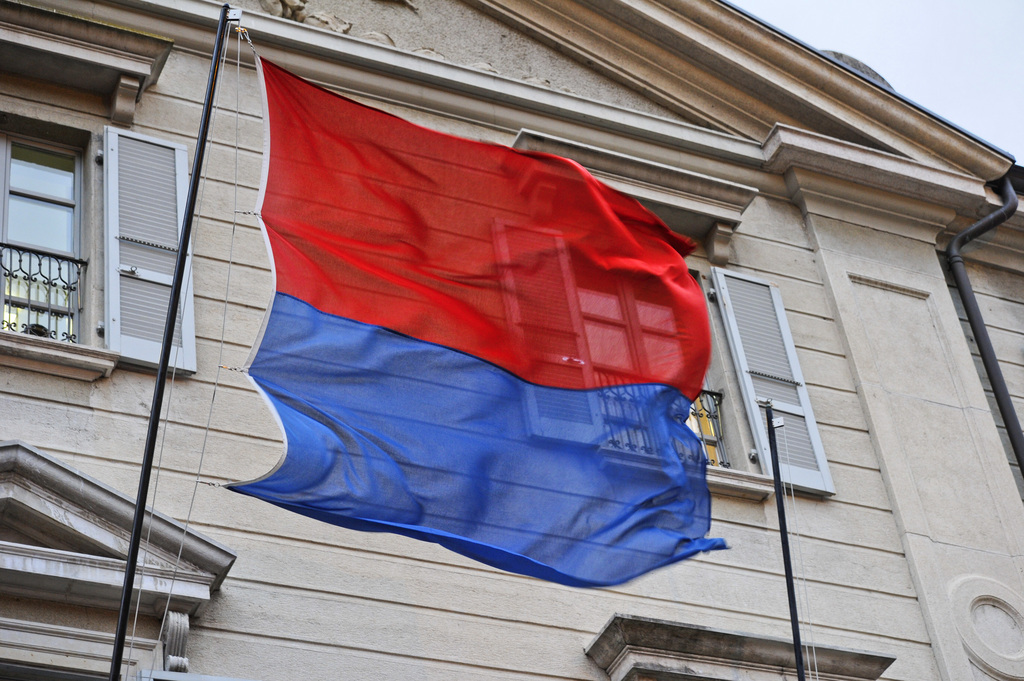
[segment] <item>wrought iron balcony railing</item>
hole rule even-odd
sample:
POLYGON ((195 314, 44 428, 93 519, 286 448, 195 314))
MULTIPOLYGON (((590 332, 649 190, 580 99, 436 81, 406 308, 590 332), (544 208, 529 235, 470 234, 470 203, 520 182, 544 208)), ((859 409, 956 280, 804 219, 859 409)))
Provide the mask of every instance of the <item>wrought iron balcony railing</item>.
POLYGON ((722 393, 704 390, 699 395, 691 407, 686 423, 701 441, 701 445, 706 458, 711 465, 726 467, 730 467, 723 442, 720 415, 720 409, 723 397, 722 393))
POLYGON ((81 260, 60 256, 29 248, 0 243, 0 280, 2 284, 3 317, 0 321, 0 330, 11 331, 72 343, 78 342, 78 326, 82 303, 80 284, 86 263, 81 260))
MULTIPOLYGON (((639 407, 640 395, 634 395, 630 388, 601 391, 601 416, 608 436, 604 448, 621 454, 642 463, 644 456, 654 455, 656 445, 652 440, 653 434, 645 422, 646 418, 639 407)), ((722 393, 703 390, 687 412, 679 414, 676 419, 691 429, 699 439, 702 453, 710 465, 726 467, 730 466, 725 453, 719 416, 722 399, 722 393)), ((677 442, 677 452, 682 456, 688 455, 677 442)), ((641 386, 632 390, 643 390, 641 386)))

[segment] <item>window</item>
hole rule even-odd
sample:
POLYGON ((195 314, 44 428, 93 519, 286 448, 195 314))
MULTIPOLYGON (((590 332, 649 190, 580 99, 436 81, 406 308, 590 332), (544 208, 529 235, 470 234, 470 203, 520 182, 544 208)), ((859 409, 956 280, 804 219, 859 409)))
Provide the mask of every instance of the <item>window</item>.
MULTIPOLYGON (((16 134, 0 133, 0 280, 0 331, 7 332, 2 343, 19 345, 8 357, 25 357, 27 368, 89 381, 109 374, 114 361, 150 367, 158 363, 187 187, 186 147, 108 126, 105 132, 102 162, 104 204, 85 211, 82 199, 90 182, 100 183, 96 173, 83 172, 83 154, 80 150, 16 134), (85 300, 84 291, 102 289, 106 294, 85 300), (49 349, 33 338, 49 339, 62 344, 49 349), (84 253, 100 261, 90 269, 84 253), (108 349, 86 346, 103 339, 108 349), (105 233, 102 248, 90 241, 105 233), (96 331, 84 327, 85 320, 96 324, 96 331)), ((172 363, 180 371, 195 372, 196 362, 190 268, 178 315, 172 363)), ((51 125, 57 139, 89 137, 89 133, 51 125)), ((46 128, 19 117, 11 117, 21 127, 46 128)))
POLYGON ((3 313, 0 329, 72 343, 79 341, 79 313, 81 309, 81 282, 85 263, 78 259, 81 192, 81 160, 79 154, 66 149, 15 137, 0 135, 0 142, 3 146, 3 163, 0 172, 3 200, 0 216, 0 275, 2 279, 3 313))
MULTIPOLYGON (((104 160, 106 237, 105 244, 106 278, 105 332, 109 349, 120 352, 121 361, 144 366, 155 366, 158 361, 175 263, 187 189, 187 160, 184 146, 109 127, 106 131, 104 160)), ((196 371, 194 319, 190 280, 185 283, 177 320, 171 364, 182 371, 196 371)))
POLYGON ((772 473, 765 418, 764 401, 770 399, 776 415, 784 418, 784 428, 778 435, 782 479, 800 489, 819 493, 834 494, 834 489, 806 388, 804 384, 781 296, 776 286, 754 277, 713 268, 712 276, 741 390, 743 401, 759 456, 766 473, 772 473))
MULTIPOLYGON (((574 267, 560 235, 510 224, 498 224, 494 233, 501 262, 515 262, 525 253, 555 253, 558 258, 542 258, 526 273, 511 267, 505 274, 506 307, 515 327, 528 345, 545 351, 541 375, 568 384, 605 386, 599 391, 573 391, 529 390, 526 409, 531 431, 539 437, 578 442, 599 442, 609 458, 630 465, 647 466, 669 437, 680 456, 690 455, 665 429, 652 427, 643 405, 649 402, 654 385, 632 385, 631 377, 648 373, 652 367, 677 365, 683 361, 672 307, 657 299, 659 287, 650 292, 574 267), (571 319, 571 328, 565 328, 564 319, 571 319)), ((721 395, 704 391, 688 412, 680 399, 674 416, 678 423, 687 425, 698 435, 704 455, 716 466, 725 463, 718 418, 721 395)))

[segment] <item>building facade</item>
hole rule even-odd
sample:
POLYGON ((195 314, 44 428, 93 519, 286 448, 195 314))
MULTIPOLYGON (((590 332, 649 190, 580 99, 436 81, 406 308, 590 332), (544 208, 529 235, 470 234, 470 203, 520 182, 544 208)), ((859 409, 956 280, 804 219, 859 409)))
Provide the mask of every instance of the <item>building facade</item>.
MULTIPOLYGON (((785 583, 761 405, 767 396, 786 423, 780 434, 808 661, 822 678, 907 680, 1024 679, 1024 513, 1005 434, 949 278, 943 251, 952 236, 1001 205, 991 184, 1013 171, 1014 159, 903 99, 875 75, 799 43, 719 0, 403 0, 242 0, 242 24, 260 55, 314 82, 436 130, 575 159, 607 184, 635 197, 699 246, 688 262, 707 294, 715 350, 700 410, 690 418, 707 445, 715 535, 731 545, 614 588, 574 589, 505 573, 401 536, 347 532, 232 493, 223 484, 258 477, 275 466, 283 446, 273 416, 242 371, 272 292, 271 266, 254 216, 263 146, 262 102, 250 47, 233 33, 223 67, 167 401, 144 553, 125 679, 453 678, 458 679, 794 679, 785 583)), ((0 0, 0 217, 4 315, 0 338, 0 679, 105 679, 163 320, 219 7, 209 0, 0 0)), ((1017 215, 964 252, 1017 411, 1024 414, 1024 218, 1017 215)))

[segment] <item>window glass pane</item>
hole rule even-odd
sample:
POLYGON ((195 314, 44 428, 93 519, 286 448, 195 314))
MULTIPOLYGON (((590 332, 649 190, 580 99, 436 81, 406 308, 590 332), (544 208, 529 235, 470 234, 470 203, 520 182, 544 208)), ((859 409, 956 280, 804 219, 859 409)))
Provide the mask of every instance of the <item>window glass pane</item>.
POLYGON ((649 365, 652 370, 666 370, 663 368, 679 368, 682 364, 682 355, 679 344, 675 339, 645 334, 643 338, 643 343, 649 365))
POLYGON ((665 306, 641 301, 637 301, 637 311, 640 322, 645 327, 671 333, 676 331, 674 316, 672 308, 665 306))
POLYGON ((73 251, 73 208, 13 195, 9 198, 8 241, 29 245, 47 250, 69 252, 73 251))
POLYGON ((70 200, 74 200, 74 187, 75 157, 30 147, 13 144, 11 163, 11 188, 70 200))
POLYGON ((588 321, 584 325, 591 358, 596 364, 619 369, 628 370, 633 369, 629 347, 629 342, 624 328, 588 321))
POLYGON ((583 313, 589 315, 599 316, 611 319, 619 320, 623 319, 621 308, 618 296, 591 290, 579 289, 579 297, 583 313))

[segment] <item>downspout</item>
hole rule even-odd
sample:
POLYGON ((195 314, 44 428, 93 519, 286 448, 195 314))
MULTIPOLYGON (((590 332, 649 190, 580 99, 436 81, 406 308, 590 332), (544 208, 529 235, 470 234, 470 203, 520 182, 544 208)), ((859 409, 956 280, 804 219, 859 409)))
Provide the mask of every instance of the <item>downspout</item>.
POLYGON ((960 250, 966 244, 1000 225, 1013 215, 1019 203, 1008 173, 1001 180, 1000 193, 1003 203, 999 209, 985 216, 953 238, 946 250, 946 256, 991 385, 1004 424, 1008 433, 1012 449, 1020 470, 1024 473, 1024 435, 1004 378, 998 363, 993 347, 972 287, 969 280, 960 250))

